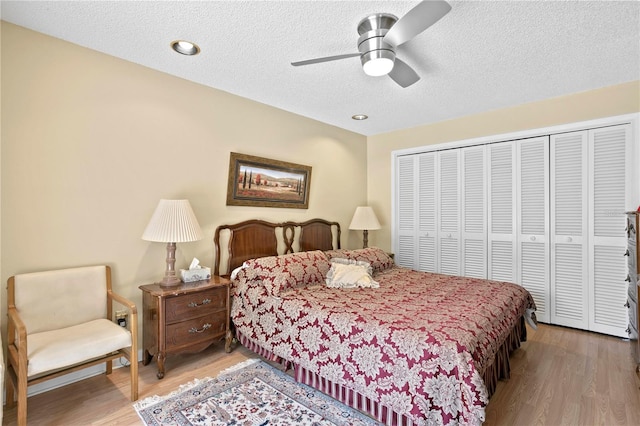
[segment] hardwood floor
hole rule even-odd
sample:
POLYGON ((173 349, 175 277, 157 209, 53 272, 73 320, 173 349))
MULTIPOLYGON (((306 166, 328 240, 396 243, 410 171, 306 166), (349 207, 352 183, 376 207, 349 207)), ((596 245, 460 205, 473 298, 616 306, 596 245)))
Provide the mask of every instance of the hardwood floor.
POLYGON ((500 382, 487 408, 485 425, 495 426, 500 425, 640 425, 640 382, 632 359, 630 342, 617 338, 573 329, 541 324, 536 331, 529 329, 527 342, 511 356, 512 375, 509 380, 500 382))
MULTIPOLYGON (((603 335, 541 324, 536 331, 528 329, 529 339, 511 357, 512 374, 509 380, 500 382, 487 408, 486 426, 510 425, 640 425, 640 380, 634 371, 629 342, 603 335)), ((128 398, 129 393, 128 368, 115 369, 111 376, 100 375, 28 398, 28 421, 34 425, 137 425, 141 423, 128 398)), ((166 374, 162 380, 157 379, 155 362, 139 368, 140 399, 155 395, 164 395, 195 378, 214 377, 218 372, 255 355, 244 347, 238 346, 229 354, 224 353, 224 342, 220 342, 200 353, 167 357, 166 374)), ((16 412, 15 408, 5 411, 3 425, 14 425, 16 412)))

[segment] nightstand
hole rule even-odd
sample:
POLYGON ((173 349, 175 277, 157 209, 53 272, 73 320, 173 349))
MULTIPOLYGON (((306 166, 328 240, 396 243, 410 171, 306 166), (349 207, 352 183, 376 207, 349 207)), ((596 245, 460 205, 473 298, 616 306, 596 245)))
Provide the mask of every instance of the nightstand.
POLYGON ((156 284, 143 285, 139 287, 143 293, 143 365, 149 364, 154 355, 157 359, 158 370, 157 379, 163 379, 165 371, 164 364, 167 354, 202 351, 218 339, 225 338, 225 351, 229 353, 232 339, 230 328, 230 280, 214 275, 211 279, 188 283, 182 283, 178 286, 166 288, 156 284))

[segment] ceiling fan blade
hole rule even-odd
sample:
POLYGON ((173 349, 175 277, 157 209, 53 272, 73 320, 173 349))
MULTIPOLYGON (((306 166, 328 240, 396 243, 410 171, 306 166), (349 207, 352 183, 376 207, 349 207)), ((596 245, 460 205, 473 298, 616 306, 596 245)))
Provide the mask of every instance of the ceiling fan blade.
POLYGON ((395 60, 394 65, 390 73, 388 74, 390 78, 403 88, 405 88, 415 83, 420 80, 420 76, 407 64, 401 60, 396 57, 395 60))
POLYGON ((300 66, 313 64, 331 61, 343 59, 353 57, 360 56, 360 53, 353 53, 349 54, 345 54, 326 57, 294 62, 291 63, 292 66, 300 66))
POLYGON ((423 1, 408 12, 402 17, 392 26, 384 37, 383 41, 396 47, 410 40, 422 32, 442 18, 451 10, 451 6, 445 1, 439 0, 433 1, 423 1))

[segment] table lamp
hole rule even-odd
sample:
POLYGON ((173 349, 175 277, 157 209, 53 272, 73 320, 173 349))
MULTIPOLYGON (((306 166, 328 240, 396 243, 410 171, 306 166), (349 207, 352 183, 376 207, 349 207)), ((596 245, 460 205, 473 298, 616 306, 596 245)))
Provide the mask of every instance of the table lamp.
POLYGON ((368 206, 360 206, 356 209, 349 227, 350 230, 363 230, 363 248, 368 248, 368 230, 377 230, 381 228, 380 224, 372 208, 368 206))
POLYGON ((193 211, 188 200, 171 200, 161 199, 153 215, 142 236, 142 240, 167 243, 167 252, 165 276, 159 284, 162 287, 171 287, 180 284, 180 279, 176 276, 175 267, 175 254, 177 242, 189 242, 199 240, 203 238, 203 234, 193 211))

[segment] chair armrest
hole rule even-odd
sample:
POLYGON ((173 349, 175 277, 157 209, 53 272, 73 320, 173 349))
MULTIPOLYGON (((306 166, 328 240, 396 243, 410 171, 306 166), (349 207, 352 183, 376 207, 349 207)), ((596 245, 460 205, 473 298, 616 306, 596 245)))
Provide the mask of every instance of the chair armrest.
MULTIPOLYGON (((7 327, 7 362, 14 367, 15 371, 19 373, 16 366, 21 365, 27 366, 27 332, 26 327, 15 307, 9 307, 7 313, 8 320, 7 327)), ((24 375, 26 375, 26 366, 24 375)))
MULTIPOLYGON (((137 365, 138 335, 137 314, 137 310, 136 306, 133 302, 118 294, 114 293, 110 290, 108 293, 108 297, 112 300, 126 307, 130 312, 129 325, 128 327, 131 333, 132 344, 131 347, 130 357, 131 362, 137 365)), ((137 384, 135 385, 136 389, 135 397, 137 400, 137 384)))
POLYGON ((132 315, 137 314, 137 308, 135 304, 131 301, 120 295, 111 291, 108 292, 108 297, 122 305, 128 309, 132 315))
POLYGON ((10 307, 7 312, 8 320, 8 337, 7 335, 8 344, 13 344, 17 336, 18 342, 24 342, 26 345, 26 340, 27 332, 26 327, 19 314, 15 307, 10 307))

